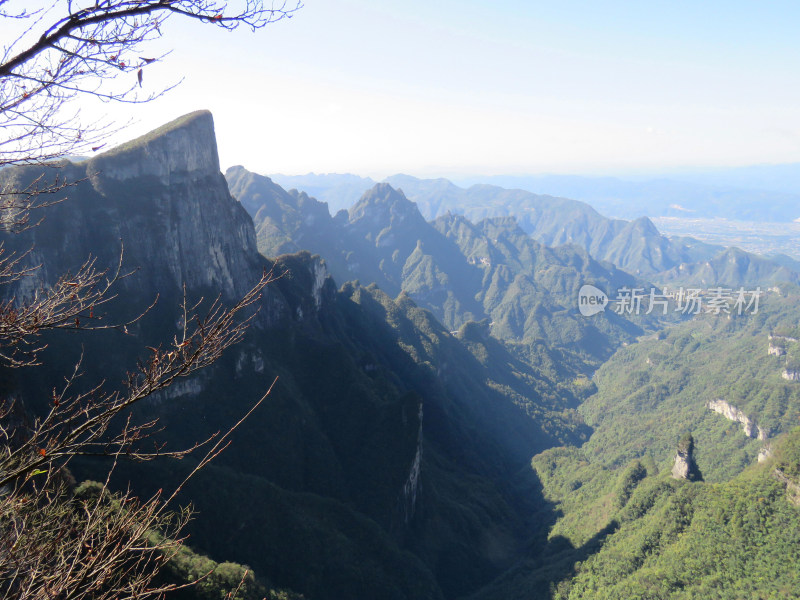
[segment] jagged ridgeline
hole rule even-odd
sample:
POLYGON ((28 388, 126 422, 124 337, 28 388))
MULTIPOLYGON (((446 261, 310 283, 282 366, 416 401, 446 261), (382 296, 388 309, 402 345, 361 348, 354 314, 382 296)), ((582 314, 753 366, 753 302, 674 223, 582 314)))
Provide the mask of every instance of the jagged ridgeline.
POLYGON ((487 320, 492 335, 508 342, 554 346, 579 355, 591 364, 608 357, 616 346, 632 340, 657 321, 649 317, 624 319, 609 311, 588 321, 577 312, 578 289, 587 281, 611 293, 623 287, 651 287, 607 262, 598 262, 578 246, 545 247, 526 234, 513 217, 490 218, 473 223, 463 216, 449 213, 427 223, 416 205, 388 183, 376 184, 349 209, 330 216, 326 205, 297 190, 286 191, 266 177, 233 166, 226 174, 231 190, 255 220, 259 250, 268 257, 303 248, 324 256, 336 280, 358 279, 363 282, 374 282, 392 296, 406 291, 417 304, 428 309, 453 332, 467 322, 487 320))
MULTIPOLYGON (((199 111, 89 161, 42 167, 13 167, 0 172, 2 183, 24 188, 40 176, 78 182, 63 191, 64 201, 41 210, 44 222, 21 235, 3 235, 6 251, 31 251, 25 260, 42 266, 10 293, 22 298, 94 255, 100 265, 116 266, 123 243, 125 268, 139 270, 118 284, 119 297, 106 307, 105 323, 121 322, 137 314, 159 295, 158 304, 127 331, 57 332, 46 336, 45 368, 6 374, 7 382, 32 414, 39 410, 83 354, 81 389, 104 381, 109 390, 122 385, 127 370, 148 357, 146 347, 171 343, 182 318, 178 307, 184 282, 190 300, 221 298, 231 303, 271 268, 282 276, 265 290, 247 337, 213 366, 140 404, 135 418, 159 418, 170 448, 182 448, 234 423, 279 375, 279 381, 266 403, 238 430, 232 446, 190 483, 180 501, 192 502, 199 514, 190 526, 191 545, 214 560, 248 564, 268 584, 291 589, 315 599, 366 598, 454 598, 472 593, 516 561, 542 525, 529 516, 547 511, 535 474, 525 467, 533 454, 552 446, 583 441, 588 433, 574 410, 577 401, 573 369, 560 363, 560 355, 539 345, 535 370, 488 334, 488 323, 467 323, 454 335, 407 294, 399 294, 403 267, 370 238, 371 204, 383 206, 388 216, 403 206, 402 197, 386 186, 353 213, 353 224, 376 260, 373 272, 381 285, 335 284, 321 259, 303 252, 268 260, 258 253, 254 225, 241 204, 232 198, 219 168, 211 114, 199 111)), ((131 483, 141 496, 175 484, 194 464, 190 459, 118 466, 114 481, 120 489, 131 483)), ((466 261, 457 244, 433 227, 402 212, 429 235, 422 244, 440 245, 463 262, 453 277, 483 278, 481 268, 466 261)), ((87 459, 71 465, 79 479, 104 477, 109 463, 87 459)), ((576 259, 598 269, 588 258, 554 257, 556 266, 576 259)), ((478 237, 505 236, 488 223, 478 237)), ((465 306, 483 311, 481 301, 464 299, 465 306)), ((330 258, 347 266, 347 255, 330 258)), ((413 254, 418 245, 415 239, 405 250, 413 254)))
MULTIPOLYGON (((782 284, 764 297, 758 314, 736 318, 700 316, 620 349, 598 372, 594 379, 599 389, 578 410, 595 429, 585 446, 551 448, 535 456, 531 464, 543 486, 544 510, 531 516, 547 534, 533 537, 524 558, 471 598, 687 598, 796 597, 800 588, 797 572, 800 523, 797 439, 800 370, 797 287, 782 284)), ((499 196, 512 214, 528 206, 521 223, 533 236, 552 242, 574 241, 594 253, 625 264, 629 269, 657 274, 660 280, 707 286, 711 282, 745 285, 797 279, 791 272, 739 250, 714 248, 688 240, 668 241, 645 218, 629 223, 605 219, 581 203, 544 197, 532 202, 530 194, 476 186, 465 193, 445 181, 391 180, 417 201, 427 192, 437 212, 445 203, 473 199, 461 206, 473 216, 484 197, 486 212, 496 210, 499 196)), ((380 272, 392 286, 392 260, 402 264, 399 286, 445 319, 449 298, 431 300, 426 287, 410 277, 422 263, 435 275, 445 255, 440 243, 422 230, 424 221, 395 201, 383 213, 368 206, 393 193, 381 185, 368 192, 348 213, 341 212, 333 219, 319 211, 335 232, 318 251, 344 258, 339 267, 355 273, 366 259, 362 240, 383 264, 370 263, 371 274, 380 272), (403 222, 413 223, 403 235, 403 222)), ((431 222, 434 229, 456 242, 462 255, 489 272, 491 264, 516 265, 507 244, 498 244, 505 254, 490 251, 510 219, 490 218, 475 225, 462 216, 446 214, 431 222)), ((303 218, 322 205, 300 192, 284 192, 263 178, 236 169, 226 174, 234 190, 262 210, 257 189, 272 189, 284 215, 293 215, 293 220, 255 219, 273 230, 258 241, 262 250, 276 232, 296 232, 304 244, 309 243, 303 218)), ((469 280, 445 275, 441 286, 456 297, 457 284, 469 280)), ((426 217, 434 217, 423 200, 419 203, 426 217)))
MULTIPOLYGON (((769 283, 800 282, 798 264, 787 257, 764 258, 738 249, 709 244, 690 237, 665 237, 646 216, 629 221, 605 217, 583 201, 528 192, 539 184, 536 179, 500 178, 527 189, 508 189, 494 185, 478 184, 462 188, 445 179, 420 179, 406 175, 393 175, 384 181, 396 188, 402 188, 408 198, 415 202, 425 219, 435 219, 451 212, 461 214, 474 222, 496 217, 514 217, 523 231, 545 246, 552 247, 569 244, 584 248, 593 258, 610 262, 619 268, 662 285, 669 284, 705 286, 716 284, 737 287, 769 283)), ((328 200, 333 207, 349 206, 353 199, 375 183, 353 175, 310 175, 293 177, 275 175, 276 181, 285 187, 291 185, 328 200)), ((595 179, 591 180, 592 190, 583 189, 582 193, 591 197, 609 182, 595 179)), ((664 197, 692 191, 673 188, 664 197)), ((664 194, 664 190, 655 188, 656 195, 664 194)), ((762 207, 756 210, 769 212, 770 207, 762 207)), ((784 210, 778 221, 787 217, 784 210)), ((795 202, 784 198, 782 202, 795 202)))

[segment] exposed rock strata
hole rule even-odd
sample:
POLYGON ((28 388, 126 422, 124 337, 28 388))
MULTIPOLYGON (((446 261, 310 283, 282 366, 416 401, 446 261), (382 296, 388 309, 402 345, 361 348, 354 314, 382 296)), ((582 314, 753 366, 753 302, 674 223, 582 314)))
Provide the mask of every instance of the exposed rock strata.
POLYGON ((694 441, 691 435, 687 434, 680 440, 671 474, 674 479, 681 479, 691 481, 702 481, 702 475, 696 464, 694 457, 694 441))

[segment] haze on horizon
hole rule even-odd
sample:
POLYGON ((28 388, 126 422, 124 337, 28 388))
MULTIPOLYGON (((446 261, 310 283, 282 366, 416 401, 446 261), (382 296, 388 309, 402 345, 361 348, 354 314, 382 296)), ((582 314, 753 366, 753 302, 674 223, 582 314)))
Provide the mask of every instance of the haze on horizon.
POLYGON ((252 34, 243 30, 233 34, 190 23, 166 23, 164 45, 175 50, 164 63, 145 70, 145 86, 164 86, 183 78, 181 86, 151 104, 132 107, 87 106, 86 111, 109 111, 113 118, 136 120, 114 142, 134 137, 191 110, 208 107, 214 114, 223 169, 236 163, 262 173, 350 172, 380 178, 402 171, 416 176, 529 173, 613 173, 800 162, 800 39, 796 34, 800 5, 790 2, 593 2, 461 1, 305 0, 305 5, 294 17, 252 34))

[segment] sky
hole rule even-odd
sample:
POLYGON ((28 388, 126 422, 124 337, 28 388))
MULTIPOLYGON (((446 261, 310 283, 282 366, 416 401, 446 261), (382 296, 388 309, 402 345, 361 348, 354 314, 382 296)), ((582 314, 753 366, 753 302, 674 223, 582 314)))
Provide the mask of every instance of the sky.
POLYGON ((307 0, 295 16, 255 32, 241 30, 231 33, 174 18, 165 25, 163 44, 174 51, 163 63, 146 68, 144 83, 154 89, 182 79, 180 86, 155 102, 142 106, 91 107, 134 122, 121 137, 132 138, 192 110, 207 108, 213 111, 222 167, 238 164, 261 173, 349 172, 379 178, 399 172, 420 176, 451 176, 548 173, 615 174, 676 169, 800 162, 800 2, 637 1, 409 0, 307 0))

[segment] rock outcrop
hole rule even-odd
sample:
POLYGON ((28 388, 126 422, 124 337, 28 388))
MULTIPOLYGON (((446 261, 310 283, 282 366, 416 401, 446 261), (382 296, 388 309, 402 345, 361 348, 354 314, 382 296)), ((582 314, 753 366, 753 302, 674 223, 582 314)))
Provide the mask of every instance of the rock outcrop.
POLYGON ((155 178, 165 185, 208 175, 215 176, 220 173, 220 168, 212 114, 206 110, 201 110, 183 116, 154 130, 143 136, 116 147, 89 160, 87 171, 90 175, 120 181, 142 178, 155 178))
POLYGON ((768 348, 768 355, 778 356, 782 356, 786 355, 786 348, 784 344, 774 342, 770 341, 768 348))
POLYGON ((694 440, 690 433, 683 436, 679 442, 674 464, 671 472, 673 478, 691 481, 702 481, 703 477, 694 459, 694 440))
POLYGON ((711 410, 724 416, 731 421, 742 423, 744 434, 748 437, 763 440, 768 439, 770 431, 757 425, 754 420, 739 409, 722 399, 717 399, 708 402, 707 407, 711 410))
POLYGON ((419 491, 423 446, 422 448, 423 436, 423 406, 420 402, 418 413, 419 424, 415 454, 407 479, 403 486, 401 497, 403 520, 404 524, 408 525, 413 518, 416 510, 417 498, 419 491))
POLYGON ((782 378, 786 380, 795 382, 800 380, 800 369, 787 367, 783 370, 782 374, 782 378))
POLYGON ((124 246, 124 266, 127 270, 140 269, 136 276, 122 282, 123 290, 143 295, 180 293, 184 283, 191 289, 206 290, 229 299, 240 296, 251 287, 261 271, 253 224, 243 207, 230 196, 224 176, 220 173, 212 115, 207 111, 199 111, 180 118, 144 136, 81 163, 61 162, 44 169, 38 166, 8 168, 0 176, 0 183, 22 189, 44 174, 43 181, 58 179, 77 183, 64 190, 65 200, 44 210, 44 220, 38 227, 4 240, 7 248, 19 251, 36 248, 29 258, 32 264, 44 264, 35 277, 46 285, 66 271, 75 271, 89 255, 97 257, 99 266, 114 266, 124 246))
POLYGON ((771 458, 773 454, 771 446, 768 444, 760 449, 757 459, 758 463, 764 462, 771 458))
POLYGON ((785 474, 781 469, 775 468, 772 476, 785 486, 786 490, 787 498, 790 502, 796 506, 800 506, 800 485, 790 477, 785 474))
MULTIPOLYGON (((768 336, 768 340, 772 341, 785 342, 797 342, 798 340, 797 338, 790 336, 770 333, 768 336)), ((770 288, 770 291, 777 289, 777 293, 780 293, 780 288, 770 288)))

